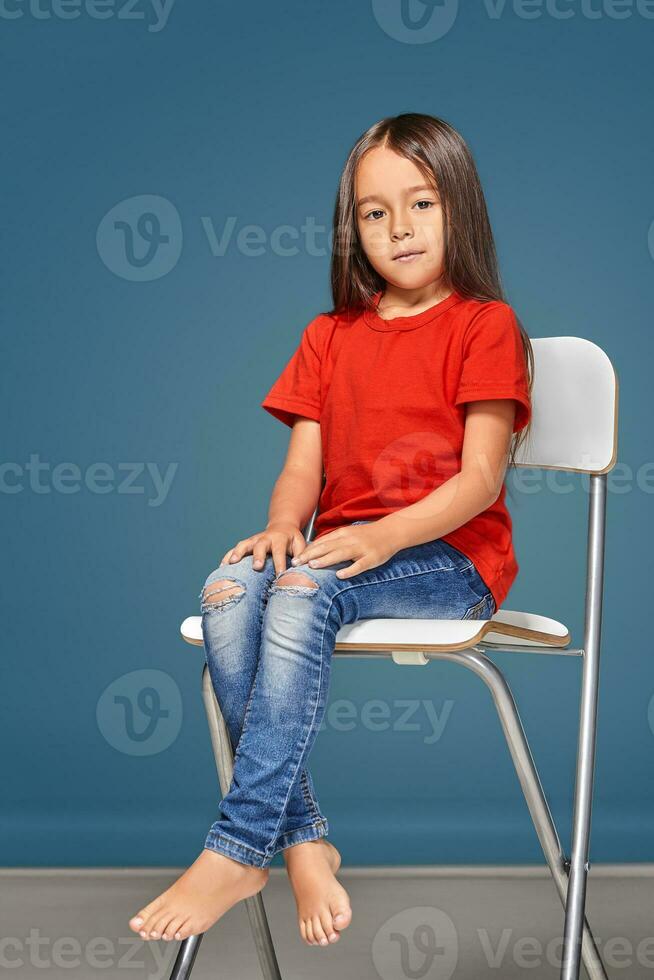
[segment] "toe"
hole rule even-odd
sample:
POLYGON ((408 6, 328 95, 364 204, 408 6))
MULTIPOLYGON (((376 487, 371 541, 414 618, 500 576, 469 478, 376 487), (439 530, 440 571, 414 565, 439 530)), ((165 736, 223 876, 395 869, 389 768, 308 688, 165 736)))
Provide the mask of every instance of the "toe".
POLYGON ((138 929, 139 935, 143 936, 144 931, 148 936, 161 914, 161 910, 163 903, 162 899, 158 898, 154 902, 147 906, 140 912, 138 913, 136 918, 140 918, 143 920, 138 929))
POLYGON ((315 945, 316 944, 313 933, 313 927, 312 920, 308 917, 305 921, 307 942, 311 945, 315 945))
POLYGON ((153 910, 154 904, 153 902, 152 904, 143 908, 133 917, 129 921, 129 926, 136 932, 142 931, 153 910))
POLYGON ((301 937, 305 943, 309 944, 308 936, 307 935, 306 924, 304 919, 299 919, 298 924, 301 937))
POLYGON ((177 931, 182 925, 186 918, 185 914, 172 917, 162 934, 162 938, 167 941, 173 940, 177 931))
POLYGON ((141 927, 140 926, 139 935, 143 938, 152 938, 150 934, 154 928, 158 920, 158 916, 154 915, 146 919, 141 927))
POLYGON ((165 912, 161 912, 159 916, 153 919, 153 923, 149 931, 150 938, 155 940, 161 938, 172 916, 172 910, 168 910, 165 912))
POLYGON ((322 946, 327 945, 328 941, 324 931, 320 916, 315 914, 312 919, 313 925, 313 933, 315 941, 322 946))
POLYGON ((334 942, 337 937, 332 924, 332 917, 329 909, 325 909, 320 916, 323 932, 329 943, 330 942, 334 942))
POLYGON ((188 938, 192 934, 192 925, 190 917, 184 920, 176 929, 173 937, 177 940, 182 941, 188 938))
POLYGON ((352 915, 351 910, 347 905, 340 904, 332 908, 333 920, 334 928, 340 930, 347 928, 350 924, 352 915))

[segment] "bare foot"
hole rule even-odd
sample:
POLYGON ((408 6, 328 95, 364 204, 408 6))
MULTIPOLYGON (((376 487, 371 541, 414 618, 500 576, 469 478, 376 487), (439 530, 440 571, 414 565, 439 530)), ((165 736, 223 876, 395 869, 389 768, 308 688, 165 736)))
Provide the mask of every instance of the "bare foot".
POLYGON ((197 859, 174 884, 137 913, 129 922, 129 927, 144 939, 183 940, 190 936, 206 932, 226 911, 239 901, 250 897, 262 890, 269 877, 269 870, 240 863, 216 851, 205 848, 197 859))
POLYGON ((350 923, 352 915, 348 894, 335 876, 341 862, 340 852, 324 838, 284 848, 283 854, 289 879, 295 896, 298 915, 298 922, 302 938, 310 945, 326 945, 339 941, 339 931, 345 929, 350 923))

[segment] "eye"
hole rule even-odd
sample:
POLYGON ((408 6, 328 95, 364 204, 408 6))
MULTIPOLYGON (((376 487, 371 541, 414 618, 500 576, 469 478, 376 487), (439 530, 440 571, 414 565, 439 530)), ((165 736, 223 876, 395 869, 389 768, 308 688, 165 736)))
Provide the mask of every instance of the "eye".
MULTIPOLYGON (((427 210, 434 207, 434 202, 430 201, 426 199, 422 199, 414 203, 413 207, 424 204, 428 207, 421 207, 417 209, 421 210, 427 210)), ((368 220, 374 215, 383 215, 384 213, 382 209, 373 209, 372 211, 365 215, 363 220, 368 220)), ((377 220, 375 217, 373 220, 377 220)))

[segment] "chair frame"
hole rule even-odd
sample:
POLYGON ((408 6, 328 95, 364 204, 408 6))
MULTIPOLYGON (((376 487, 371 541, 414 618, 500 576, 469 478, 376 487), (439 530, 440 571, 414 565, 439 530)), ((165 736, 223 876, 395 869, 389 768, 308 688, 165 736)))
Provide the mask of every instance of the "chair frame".
MULTIPOLYGON (((565 912, 561 980, 578 980, 582 956, 590 980, 609 980, 585 913, 596 738, 603 586, 607 475, 602 473, 590 475, 590 486, 584 641, 583 648, 563 648, 550 645, 507 645, 482 641, 465 650, 416 650, 414 659, 405 658, 403 663, 421 665, 432 660, 446 660, 465 666, 482 679, 490 690, 531 817, 565 912), (511 689, 501 670, 486 654, 495 650, 582 657, 581 692, 571 859, 565 857, 511 689)), ((222 795, 227 793, 232 780, 233 756, 229 735, 205 663, 202 672, 202 692, 222 795)), ((244 900, 264 980, 282 980, 261 893, 244 900)), ((202 937, 201 933, 182 941, 169 980, 186 980, 190 976, 202 937)), ((391 657, 391 650, 340 650, 337 642, 333 657, 391 657)), ((305 539, 310 541, 317 510, 310 521, 305 539)))
MULTIPOLYGON (((562 962, 559 980, 578 980, 582 958, 590 980, 609 980, 585 913, 595 761, 603 595, 606 510, 607 502, 607 474, 617 459, 617 376, 611 364, 614 394, 611 458, 607 465, 592 467, 528 461, 527 457, 515 465, 587 473, 590 477, 588 521, 584 633, 583 648, 564 647, 570 637, 551 637, 551 642, 537 642, 546 635, 509 627, 503 631, 509 635, 506 643, 487 641, 483 636, 502 634, 501 625, 493 632, 490 619, 464 649, 443 644, 399 644, 399 650, 377 642, 369 645, 336 642, 333 657, 391 657, 396 664, 422 666, 433 660, 445 660, 465 666, 483 680, 490 691, 531 817, 565 912, 562 962), (571 852, 570 860, 564 854, 512 692, 504 675, 488 654, 493 652, 534 653, 582 657, 571 852), (527 642, 519 644, 521 634, 527 642)), ((228 731, 213 690, 206 662, 202 672, 202 692, 222 795, 228 792, 233 774, 233 755, 228 731)), ((261 893, 244 900, 264 980, 282 980, 261 893)), ((203 936, 194 934, 182 942, 169 980, 188 980, 203 936)), ((546 340, 580 343, 606 357, 594 344, 569 337, 546 340)), ((305 541, 311 541, 318 507, 304 530, 305 541)), ((182 634, 187 642, 203 647, 203 640, 182 634)), ((584 400, 592 386, 585 379, 584 400)))

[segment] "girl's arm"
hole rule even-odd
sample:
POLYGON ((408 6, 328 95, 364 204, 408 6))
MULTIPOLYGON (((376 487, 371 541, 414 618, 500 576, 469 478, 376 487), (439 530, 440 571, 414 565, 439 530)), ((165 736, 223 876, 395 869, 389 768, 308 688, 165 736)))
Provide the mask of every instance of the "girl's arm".
POLYGON ((245 554, 252 553, 252 567, 258 570, 265 566, 266 556, 270 551, 277 574, 286 571, 286 554, 296 554, 307 544, 301 529, 308 521, 317 505, 322 487, 323 471, 320 424, 312 419, 295 416, 285 462, 281 473, 274 486, 269 507, 269 520, 264 531, 255 533, 240 541, 224 555, 221 564, 239 562, 245 554))
POLYGON ((292 429, 286 457, 283 468, 274 486, 269 506, 268 529, 277 524, 291 524, 301 529, 311 517, 317 505, 322 488, 323 478, 323 468, 320 423, 306 417, 296 416, 292 429))
POLYGON ((505 475, 517 404, 511 399, 468 401, 460 471, 432 492, 417 502, 387 515, 377 522, 392 539, 397 550, 437 539, 455 530, 489 507, 497 498, 501 490, 505 475))

